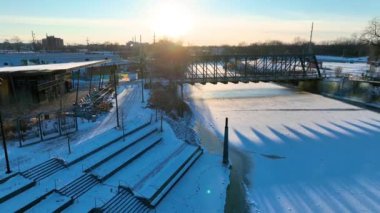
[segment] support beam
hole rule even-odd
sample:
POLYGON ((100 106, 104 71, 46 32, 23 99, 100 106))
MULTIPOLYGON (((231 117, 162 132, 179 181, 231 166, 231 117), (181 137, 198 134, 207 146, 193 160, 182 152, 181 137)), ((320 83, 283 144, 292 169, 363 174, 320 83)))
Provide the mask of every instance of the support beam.
POLYGON ((117 128, 120 128, 119 117, 118 99, 117 96, 117 84, 116 69, 113 70, 114 83, 114 87, 115 93, 114 91, 115 96, 116 112, 117 120, 116 118, 117 122, 117 128))
POLYGON ((89 89, 89 94, 91 94, 92 90, 92 81, 93 73, 90 69, 89 71, 90 72, 90 76, 89 89))
POLYGON ((10 165, 8 155, 6 140, 5 136, 5 132, 3 126, 2 114, 0 111, 0 125, 2 137, 3 144, 3 148, 6 162, 6 174, 12 173, 11 172, 10 165))
POLYGON ((78 75, 77 78, 76 91, 76 95, 75 106, 78 106, 78 99, 79 93, 78 95, 79 91, 79 86, 80 74, 80 70, 78 70, 77 75, 78 75))
POLYGON ((14 79, 12 75, 8 75, 8 80, 10 84, 12 97, 15 99, 13 100, 17 100, 17 96, 15 86, 14 79))

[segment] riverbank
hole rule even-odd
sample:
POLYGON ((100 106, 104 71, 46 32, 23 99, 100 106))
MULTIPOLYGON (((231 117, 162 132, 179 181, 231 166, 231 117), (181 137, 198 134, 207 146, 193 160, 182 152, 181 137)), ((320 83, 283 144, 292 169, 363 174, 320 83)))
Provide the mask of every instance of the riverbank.
POLYGON ((361 107, 378 112, 380 111, 380 87, 367 82, 360 82, 352 81, 348 79, 344 78, 327 78, 317 82, 301 82, 296 86, 289 84, 284 84, 284 86, 292 88, 310 92, 324 96, 333 99, 342 101, 346 103, 361 107))
POLYGON ((335 95, 324 93, 322 93, 323 96, 337 100, 339 100, 353 105, 361 107, 378 112, 380 112, 380 103, 367 103, 361 100, 351 98, 343 97, 335 95))

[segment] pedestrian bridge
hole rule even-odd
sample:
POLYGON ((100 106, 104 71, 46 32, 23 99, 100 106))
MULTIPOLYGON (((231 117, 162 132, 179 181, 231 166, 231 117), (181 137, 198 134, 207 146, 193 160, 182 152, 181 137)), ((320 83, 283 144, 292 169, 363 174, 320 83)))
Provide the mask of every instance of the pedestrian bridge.
POLYGON ((268 82, 301 81, 318 80, 322 78, 319 65, 315 55, 198 55, 193 57, 187 68, 187 69, 183 83, 188 83, 192 84, 197 83, 226 83, 231 82, 235 83, 242 82, 257 82, 261 81, 268 82))

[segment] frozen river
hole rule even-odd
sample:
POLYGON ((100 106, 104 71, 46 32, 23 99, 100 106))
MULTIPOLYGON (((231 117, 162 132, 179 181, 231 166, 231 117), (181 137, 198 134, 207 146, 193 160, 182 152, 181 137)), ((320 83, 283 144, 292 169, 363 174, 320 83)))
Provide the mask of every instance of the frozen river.
POLYGON ((229 118, 231 151, 231 160, 233 165, 232 182, 228 197, 227 211, 240 211, 245 209, 240 205, 246 202, 252 212, 282 212, 286 211, 305 212, 348 212, 352 211, 376 212, 380 211, 380 123, 380 114, 317 95, 298 91, 269 83, 247 84, 238 84, 198 85, 186 87, 187 98, 195 114, 198 131, 206 148, 212 152, 221 152, 221 144, 223 136, 225 116, 229 118), (240 192, 247 196, 239 196, 240 192))

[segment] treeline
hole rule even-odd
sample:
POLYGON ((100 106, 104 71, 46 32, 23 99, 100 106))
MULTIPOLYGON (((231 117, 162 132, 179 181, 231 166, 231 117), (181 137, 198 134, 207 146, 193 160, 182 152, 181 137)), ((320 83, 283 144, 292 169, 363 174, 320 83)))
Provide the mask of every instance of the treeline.
MULTIPOLYGON (((328 55, 348 57, 354 57, 369 56, 373 50, 372 46, 366 43, 348 39, 344 40, 340 39, 334 41, 317 43, 312 43, 311 46, 306 42, 300 42, 286 43, 279 41, 270 41, 262 43, 253 43, 249 45, 241 45, 231 46, 227 45, 219 46, 196 46, 188 47, 191 51, 200 53, 202 52, 206 54, 256 54, 260 55, 287 54, 304 54, 311 53, 319 55, 328 55)), ((75 52, 83 50, 94 51, 106 51, 119 52, 123 55, 130 56, 139 52, 138 43, 134 45, 122 45, 115 43, 104 43, 102 44, 80 45, 67 45, 63 51, 70 52, 75 52)), ((7 41, 0 44, 0 51, 14 51, 18 52, 23 51, 39 51, 43 50, 41 45, 21 42, 13 43, 7 41)), ((148 44, 144 44, 144 46, 149 46, 148 44)))
POLYGON ((346 39, 340 39, 335 41, 316 43, 311 43, 311 45, 307 42, 302 42, 298 41, 291 43, 286 43, 279 41, 270 41, 262 43, 255 43, 248 45, 244 45, 230 46, 226 45, 222 46, 214 46, 192 47, 192 50, 199 53, 202 52, 210 54, 246 54, 269 55, 297 54, 306 54, 311 53, 319 55, 327 55, 349 57, 354 57, 369 56, 371 52, 371 46, 363 42, 360 42, 356 40, 346 39))

